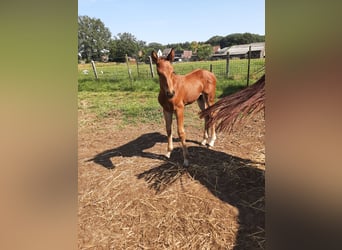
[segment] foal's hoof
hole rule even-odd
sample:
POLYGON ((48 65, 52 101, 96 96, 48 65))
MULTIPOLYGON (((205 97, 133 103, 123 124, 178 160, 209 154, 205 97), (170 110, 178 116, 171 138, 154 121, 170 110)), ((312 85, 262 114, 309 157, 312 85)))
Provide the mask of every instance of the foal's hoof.
POLYGON ((170 158, 171 154, 171 152, 168 152, 164 155, 168 158, 170 158))
POLYGON ((214 147, 215 141, 216 140, 211 140, 208 145, 209 149, 210 148, 214 147))

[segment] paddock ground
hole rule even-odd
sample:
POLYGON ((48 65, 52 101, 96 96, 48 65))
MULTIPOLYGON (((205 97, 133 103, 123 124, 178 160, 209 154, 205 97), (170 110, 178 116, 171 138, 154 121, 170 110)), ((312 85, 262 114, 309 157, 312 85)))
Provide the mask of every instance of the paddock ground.
MULTIPOLYGON (((166 153, 166 139, 163 121, 158 122, 131 124, 123 124, 119 114, 99 119, 94 113, 84 111, 87 107, 78 110, 79 127, 78 134, 78 200, 79 204, 78 217, 78 249, 265 249, 265 233, 265 125, 263 112, 230 134, 219 133, 215 148, 209 149, 199 145, 202 134, 202 119, 186 118, 185 124, 191 163, 189 168, 181 167, 182 157, 180 144, 174 131, 174 151, 169 160, 162 156, 166 153)), ((197 106, 187 108, 185 115, 198 112, 197 106)), ((176 132, 175 121, 173 127, 176 132)))

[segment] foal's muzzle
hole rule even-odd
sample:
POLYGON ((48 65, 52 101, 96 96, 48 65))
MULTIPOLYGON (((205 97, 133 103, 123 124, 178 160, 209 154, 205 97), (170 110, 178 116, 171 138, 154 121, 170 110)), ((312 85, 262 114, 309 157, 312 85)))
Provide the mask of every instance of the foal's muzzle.
POLYGON ((169 92, 171 91, 166 91, 166 96, 171 99, 175 94, 175 93, 174 89, 173 91, 169 92))

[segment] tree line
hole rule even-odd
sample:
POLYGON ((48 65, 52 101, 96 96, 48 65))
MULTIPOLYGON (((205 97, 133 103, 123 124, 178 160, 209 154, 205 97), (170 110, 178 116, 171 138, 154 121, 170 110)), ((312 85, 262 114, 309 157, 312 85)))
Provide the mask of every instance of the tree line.
POLYGON ((175 48, 176 53, 180 53, 185 50, 191 50, 196 55, 199 60, 206 59, 212 54, 212 46, 216 46, 218 45, 222 48, 234 45, 265 41, 265 36, 256 34, 246 33, 236 33, 225 36, 214 36, 204 42, 200 42, 194 41, 190 42, 166 44, 165 45, 155 42, 147 44, 145 41, 139 40, 132 34, 127 32, 119 33, 115 36, 112 36, 111 32, 99 18, 92 18, 88 16, 78 16, 78 59, 88 62, 92 60, 97 61, 107 61, 124 62, 126 54, 127 56, 135 58, 139 61, 147 61, 152 50, 158 51, 159 49, 162 51, 166 48, 175 48))

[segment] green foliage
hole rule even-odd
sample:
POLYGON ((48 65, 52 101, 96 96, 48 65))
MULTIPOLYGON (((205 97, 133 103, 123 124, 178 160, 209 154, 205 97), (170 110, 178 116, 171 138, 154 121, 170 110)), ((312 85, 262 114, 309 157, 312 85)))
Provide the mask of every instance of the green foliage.
POLYGON ((176 50, 191 50, 191 44, 188 42, 184 42, 186 43, 176 43, 168 44, 164 47, 169 48, 174 48, 176 50))
POLYGON ((89 62, 92 60, 100 60, 101 52, 99 52, 103 49, 108 49, 111 38, 111 33, 101 20, 96 18, 91 18, 87 16, 78 16, 78 50, 82 58, 89 62))
POLYGON ((214 36, 207 41, 205 42, 211 44, 212 46, 219 45, 220 45, 221 48, 233 46, 233 45, 246 44, 258 42, 264 42, 265 40, 265 36, 256 34, 248 33, 234 33, 228 35, 224 37, 220 36, 214 36))
POLYGON ((199 45, 197 51, 197 56, 199 59, 200 60, 208 59, 213 52, 212 46, 208 44, 201 44, 203 45, 199 45))
POLYGON ((126 54, 131 57, 137 57, 139 49, 144 47, 146 43, 142 41, 138 41, 136 37, 130 33, 125 32, 123 33, 119 33, 111 43, 110 54, 112 61, 119 62, 125 62, 125 56, 126 54))
POLYGON ((205 42, 214 46, 220 45, 221 40, 225 38, 223 36, 219 36, 217 35, 212 37, 207 41, 205 42))

